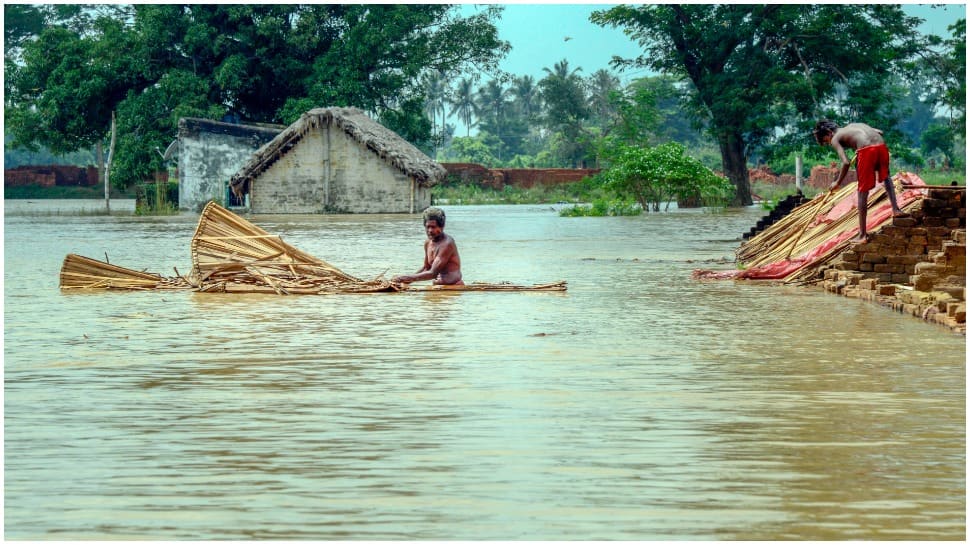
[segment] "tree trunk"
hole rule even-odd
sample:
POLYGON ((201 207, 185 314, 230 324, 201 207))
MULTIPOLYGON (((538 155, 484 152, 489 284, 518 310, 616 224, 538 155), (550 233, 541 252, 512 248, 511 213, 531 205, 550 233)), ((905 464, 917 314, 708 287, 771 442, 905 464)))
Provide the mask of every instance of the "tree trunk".
POLYGON ((103 183, 105 178, 105 160, 104 155, 103 144, 100 138, 96 143, 96 155, 98 174, 98 183, 103 183))
POLYGON ((116 139, 116 130, 115 113, 112 111, 111 126, 111 136, 106 166, 104 176, 104 192, 105 198, 106 210, 110 215, 110 176, 112 159, 114 154, 116 139))
POLYGON ((740 135, 732 133, 718 135, 718 140, 721 152, 723 170, 736 189, 736 195, 731 205, 738 206, 747 206, 752 204, 751 190, 743 139, 740 135))

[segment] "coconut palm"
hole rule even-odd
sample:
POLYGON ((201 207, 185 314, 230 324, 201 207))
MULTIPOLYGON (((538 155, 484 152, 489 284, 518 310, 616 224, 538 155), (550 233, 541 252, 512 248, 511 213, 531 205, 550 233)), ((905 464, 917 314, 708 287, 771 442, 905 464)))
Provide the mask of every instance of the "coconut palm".
POLYGON ((611 94, 620 90, 620 79, 607 70, 601 69, 595 72, 588 78, 587 83, 589 98, 588 102, 591 112, 592 117, 601 128, 607 126, 612 118, 615 114, 615 108, 612 104, 610 98, 611 94))
POLYGON ((425 90, 425 109, 431 119, 433 132, 438 128, 438 114, 440 114, 441 125, 444 126, 445 114, 445 109, 449 88, 448 90, 446 75, 443 71, 425 73, 421 80, 425 90))
POLYGON ((474 125, 473 120, 476 106, 475 101, 474 84, 472 80, 466 77, 461 79, 454 90, 448 103, 453 107, 449 115, 457 115, 459 120, 466 126, 466 137, 470 135, 470 128, 474 125))

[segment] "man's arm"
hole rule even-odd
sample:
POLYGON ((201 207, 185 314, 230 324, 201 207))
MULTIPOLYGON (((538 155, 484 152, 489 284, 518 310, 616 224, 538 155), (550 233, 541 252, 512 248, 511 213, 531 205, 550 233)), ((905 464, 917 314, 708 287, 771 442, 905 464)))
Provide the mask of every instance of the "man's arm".
POLYGON ((832 146, 836 151, 842 164, 840 173, 836 181, 830 186, 829 191, 833 190, 839 187, 847 175, 851 165, 851 161, 849 161, 842 145, 839 139, 840 136, 837 132, 832 138, 830 142, 832 146))
MULTIPOLYGON (((409 283, 436 278, 445 267, 455 252, 455 244, 453 240, 448 240, 443 244, 433 262, 428 265, 427 256, 427 248, 425 252, 425 262, 422 270, 414 274, 410 275, 395 277, 392 281, 404 283, 409 283)), ((426 245, 431 243, 427 241, 426 245)))

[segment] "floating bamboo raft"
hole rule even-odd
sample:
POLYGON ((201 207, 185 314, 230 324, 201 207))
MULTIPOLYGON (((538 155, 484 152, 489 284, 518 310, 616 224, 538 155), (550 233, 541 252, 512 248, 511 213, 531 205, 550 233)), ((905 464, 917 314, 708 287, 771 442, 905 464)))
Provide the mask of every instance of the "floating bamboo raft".
POLYGON ((202 292, 261 293, 286 295, 391 292, 410 291, 566 291, 566 281, 532 285, 475 283, 459 286, 415 286, 393 283, 380 276, 372 280, 363 280, 345 273, 339 269, 284 242, 280 236, 271 234, 211 201, 203 211, 191 243, 192 268, 190 275, 167 278, 155 273, 129 269, 70 253, 63 262, 60 277, 60 288, 67 290, 100 290, 111 289, 134 290, 182 289, 202 292))
MULTIPOLYGON (((694 271, 694 278, 719 279, 757 279, 780 280, 786 283, 810 283, 819 269, 836 259, 853 244, 852 238, 858 235, 858 211, 856 207, 856 184, 850 184, 830 193, 823 193, 796 208, 789 214, 741 245, 736 251, 736 261, 744 270, 730 271, 694 271)), ((892 221, 892 209, 886 192, 880 183, 868 196, 867 231, 871 234, 892 221)), ((915 174, 899 173, 894 178, 898 204, 903 211, 910 211, 921 199, 926 186, 915 174)))

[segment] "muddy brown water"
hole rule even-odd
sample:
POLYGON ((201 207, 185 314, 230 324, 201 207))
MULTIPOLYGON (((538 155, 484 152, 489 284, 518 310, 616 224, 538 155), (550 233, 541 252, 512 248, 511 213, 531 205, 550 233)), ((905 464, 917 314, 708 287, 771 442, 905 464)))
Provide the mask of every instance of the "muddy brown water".
MULTIPOLYGON (((131 539, 604 540, 964 539, 965 533, 965 337, 880 307, 811 289, 690 279, 694 268, 728 268, 739 238, 765 211, 755 208, 714 214, 692 209, 627 218, 560 218, 550 206, 446 206, 448 232, 458 240, 466 281, 570 282, 567 293, 420 293, 292 297, 171 292, 62 294, 57 287, 61 260, 71 252, 169 276, 190 269, 189 244, 197 219, 193 214, 156 218, 71 214, 72 203, 6 201, 4 224, 5 538, 19 540, 131 539)), ((258 217, 250 219, 289 243, 362 278, 417 270, 423 233, 416 215, 258 217)))

